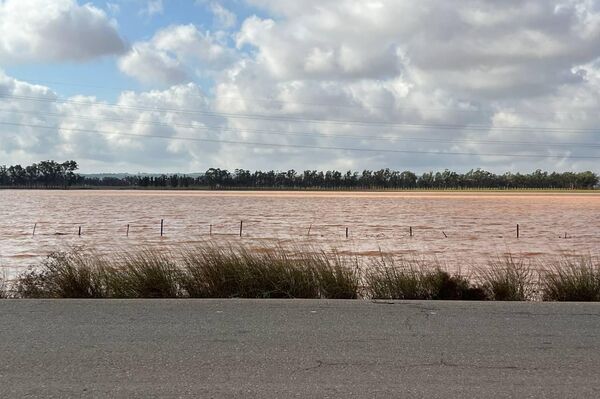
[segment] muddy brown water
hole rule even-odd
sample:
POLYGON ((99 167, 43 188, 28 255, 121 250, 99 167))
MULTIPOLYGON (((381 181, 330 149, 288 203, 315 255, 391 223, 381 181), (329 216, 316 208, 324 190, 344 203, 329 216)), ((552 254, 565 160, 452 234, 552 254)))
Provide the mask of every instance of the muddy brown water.
POLYGON ((86 191, 0 190, 0 267, 17 270, 36 263, 50 252, 75 247, 86 247, 104 253, 143 248, 174 249, 211 240, 221 243, 242 243, 258 249, 275 244, 308 248, 334 248, 343 253, 367 257, 378 256, 380 251, 397 256, 434 257, 444 264, 464 268, 485 264, 490 258, 508 253, 534 258, 596 253, 600 239, 600 193, 471 193, 367 192, 215 192, 193 191, 86 191), (164 237, 160 236, 160 220, 164 218, 164 237), (520 224, 521 238, 516 238, 516 224, 520 224), (239 237, 240 223, 243 219, 243 238, 239 237), (346 227, 350 236, 346 240, 346 227), (412 226, 413 238, 409 233, 412 226))

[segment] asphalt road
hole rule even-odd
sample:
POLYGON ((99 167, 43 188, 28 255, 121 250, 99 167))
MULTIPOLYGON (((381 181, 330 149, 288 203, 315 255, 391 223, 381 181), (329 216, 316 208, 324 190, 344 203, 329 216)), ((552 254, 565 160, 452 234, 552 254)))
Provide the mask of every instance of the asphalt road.
POLYGON ((600 305, 588 304, 414 302, 374 303, 363 301, 239 301, 235 300, 95 301, 22 301, 0 300, 0 398, 72 398, 87 397, 118 398, 544 398, 600 398, 600 305))

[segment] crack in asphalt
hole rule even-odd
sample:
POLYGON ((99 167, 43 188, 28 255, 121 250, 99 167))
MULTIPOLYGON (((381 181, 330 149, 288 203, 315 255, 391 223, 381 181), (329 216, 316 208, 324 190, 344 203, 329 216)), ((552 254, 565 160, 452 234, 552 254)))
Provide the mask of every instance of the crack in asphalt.
MULTIPOLYGON (((408 364, 394 368, 406 370, 418 368, 439 367, 444 367, 460 369, 475 369, 498 370, 538 371, 541 370, 550 370, 550 368, 527 367, 508 365, 504 366, 482 365, 476 365, 453 363, 444 359, 442 354, 439 361, 435 362, 408 364)), ((359 366, 371 366, 376 364, 372 362, 366 363, 340 362, 328 362, 321 360, 316 360, 316 365, 295 370, 290 374, 292 375, 303 372, 308 372, 326 367, 336 367, 359 366)))

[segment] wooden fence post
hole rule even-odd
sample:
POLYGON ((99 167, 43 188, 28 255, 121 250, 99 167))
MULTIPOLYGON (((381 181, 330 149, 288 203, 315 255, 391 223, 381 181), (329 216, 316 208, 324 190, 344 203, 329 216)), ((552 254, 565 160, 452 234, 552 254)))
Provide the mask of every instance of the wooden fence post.
POLYGON ((161 219, 161 226, 160 233, 161 237, 163 237, 164 231, 164 219, 161 219))

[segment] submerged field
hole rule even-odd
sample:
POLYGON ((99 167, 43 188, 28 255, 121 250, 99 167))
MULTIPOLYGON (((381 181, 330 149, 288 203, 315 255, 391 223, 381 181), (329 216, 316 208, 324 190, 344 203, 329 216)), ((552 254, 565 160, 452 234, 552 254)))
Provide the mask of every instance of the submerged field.
POLYGON ((116 191, 52 191, 0 190, 0 266, 15 273, 32 264, 37 264, 52 251, 82 247, 104 254, 120 250, 134 250, 140 247, 173 251, 208 240, 218 244, 242 244, 254 252, 273 245, 336 249, 339 254, 369 258, 378 257, 382 252, 398 259, 404 257, 435 259, 449 269, 467 271, 488 265, 489 259, 509 253, 534 260, 553 259, 566 256, 595 254, 600 242, 600 195, 594 193, 444 192, 256 192, 116 191), (520 230, 520 238, 515 237, 517 223, 520 230), (242 237, 238 236, 242 220, 242 237), (161 218, 164 223, 161 237, 161 218))

